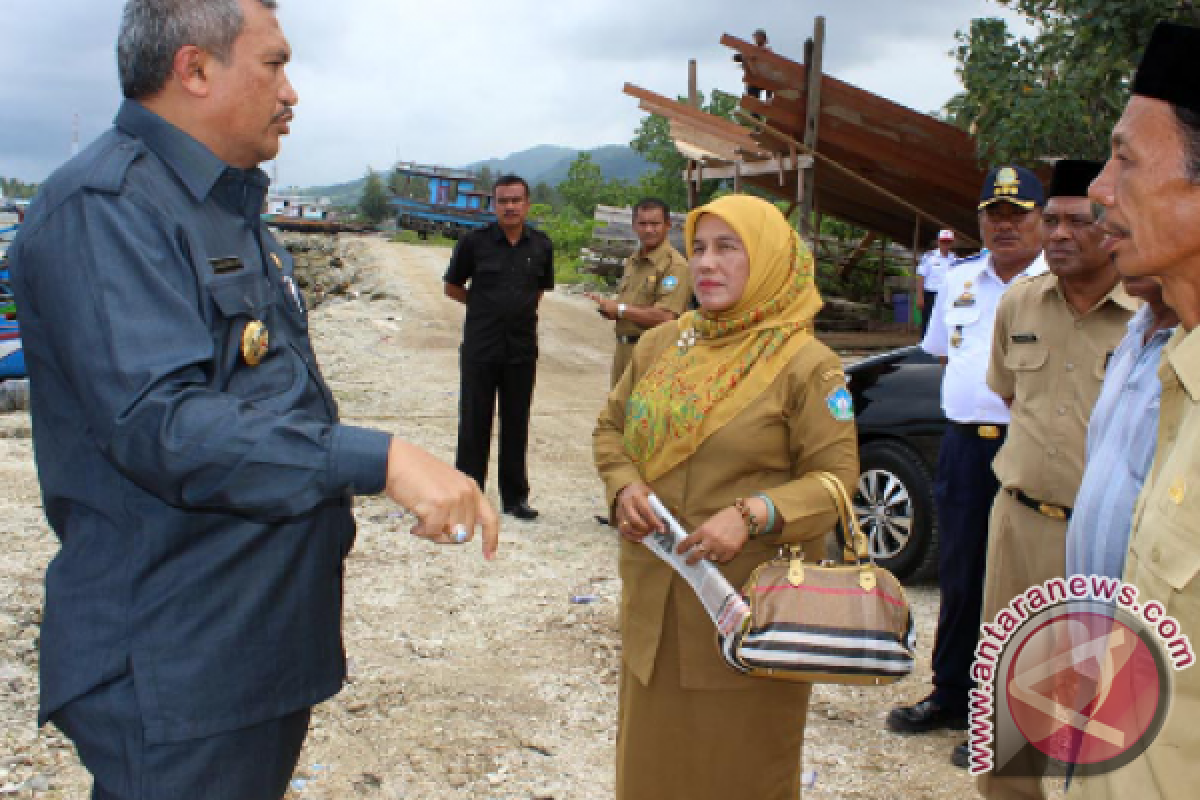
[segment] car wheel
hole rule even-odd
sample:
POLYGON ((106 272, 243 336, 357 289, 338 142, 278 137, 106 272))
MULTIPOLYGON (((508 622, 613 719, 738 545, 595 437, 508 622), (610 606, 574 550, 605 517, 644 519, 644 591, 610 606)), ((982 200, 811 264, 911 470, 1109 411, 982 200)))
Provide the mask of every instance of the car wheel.
POLYGON ((871 554, 875 561, 903 580, 914 582, 934 577, 937 569, 937 531, 932 490, 932 476, 921 458, 906 445, 894 441, 877 441, 864 444, 860 451, 860 475, 853 501, 858 522, 869 541, 871 554))

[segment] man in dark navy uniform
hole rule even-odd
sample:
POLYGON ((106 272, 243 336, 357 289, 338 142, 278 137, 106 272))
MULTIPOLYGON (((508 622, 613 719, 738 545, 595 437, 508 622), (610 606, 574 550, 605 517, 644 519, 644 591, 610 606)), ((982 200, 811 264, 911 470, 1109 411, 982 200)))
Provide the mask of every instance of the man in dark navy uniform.
POLYGON ((485 488, 493 418, 499 402, 500 429, 498 458, 499 490, 504 512, 525 520, 535 519, 539 513, 528 504, 529 488, 526 462, 529 422, 536 373, 537 345, 537 312, 543 292, 554 287, 553 247, 549 237, 525 224, 531 203, 528 184, 516 175, 502 176, 493 188, 498 221, 464 237, 456 246, 445 276, 445 295, 467 306, 461 355, 460 412, 456 466, 476 481, 481 489, 485 488))
POLYGON ((341 634, 342 566, 355 536, 352 496, 385 492, 418 518, 413 533, 439 542, 464 541, 482 525, 485 556, 495 554, 497 517, 471 480, 419 449, 379 431, 341 424, 310 344, 306 313, 289 258, 258 219, 269 181, 256 164, 275 157, 298 98, 284 72, 291 53, 269 0, 128 0, 117 49, 124 100, 113 128, 47 180, 10 252, 29 370, 37 465, 47 517, 62 546, 47 572, 41 647, 41 723, 51 719, 73 740, 102 800, 258 800, 283 796, 305 736, 311 707, 338 691, 346 674, 341 634))

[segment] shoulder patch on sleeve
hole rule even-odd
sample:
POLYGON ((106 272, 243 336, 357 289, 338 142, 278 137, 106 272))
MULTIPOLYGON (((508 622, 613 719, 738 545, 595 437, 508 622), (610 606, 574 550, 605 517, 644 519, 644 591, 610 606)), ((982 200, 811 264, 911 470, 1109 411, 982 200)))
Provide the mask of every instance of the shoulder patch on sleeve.
POLYGON ((143 145, 139 142, 129 141, 122 141, 95 162, 94 167, 84 183, 84 188, 110 193, 118 193, 122 188, 129 169, 144 153, 143 145))
POLYGON ((845 386, 841 386, 831 391, 825 400, 831 416, 837 421, 853 421, 855 417, 851 393, 845 386))

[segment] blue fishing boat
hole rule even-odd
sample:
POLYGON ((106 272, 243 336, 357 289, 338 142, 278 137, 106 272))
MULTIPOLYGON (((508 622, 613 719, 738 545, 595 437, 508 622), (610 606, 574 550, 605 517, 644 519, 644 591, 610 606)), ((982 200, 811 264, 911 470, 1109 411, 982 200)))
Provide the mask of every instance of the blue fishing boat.
POLYGON ((497 221, 491 207, 490 187, 479 186, 479 177, 470 171, 411 163, 400 163, 395 170, 401 189, 413 187, 418 190, 404 193, 412 196, 396 196, 390 201, 395 211, 399 228, 414 231, 424 238, 430 233, 439 234, 455 239, 465 233, 497 221), (422 186, 428 186, 427 191, 420 190, 422 186))

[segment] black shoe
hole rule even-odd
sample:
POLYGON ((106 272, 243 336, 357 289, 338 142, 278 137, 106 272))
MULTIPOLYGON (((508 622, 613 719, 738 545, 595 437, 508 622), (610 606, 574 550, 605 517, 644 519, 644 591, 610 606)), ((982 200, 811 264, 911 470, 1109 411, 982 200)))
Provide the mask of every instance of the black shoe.
POLYGON ((970 753, 968 743, 965 742, 954 747, 951 760, 953 765, 962 769, 969 769, 970 753))
POLYGON ((535 519, 539 516, 539 512, 528 505, 527 501, 521 501, 520 503, 504 507, 504 513, 511 515, 519 519, 526 520, 531 520, 535 519))
POLYGON ((907 733, 923 733, 939 729, 966 730, 969 725, 965 714, 949 712, 936 702, 928 698, 914 705, 894 708, 887 717, 887 726, 892 732, 907 733))

